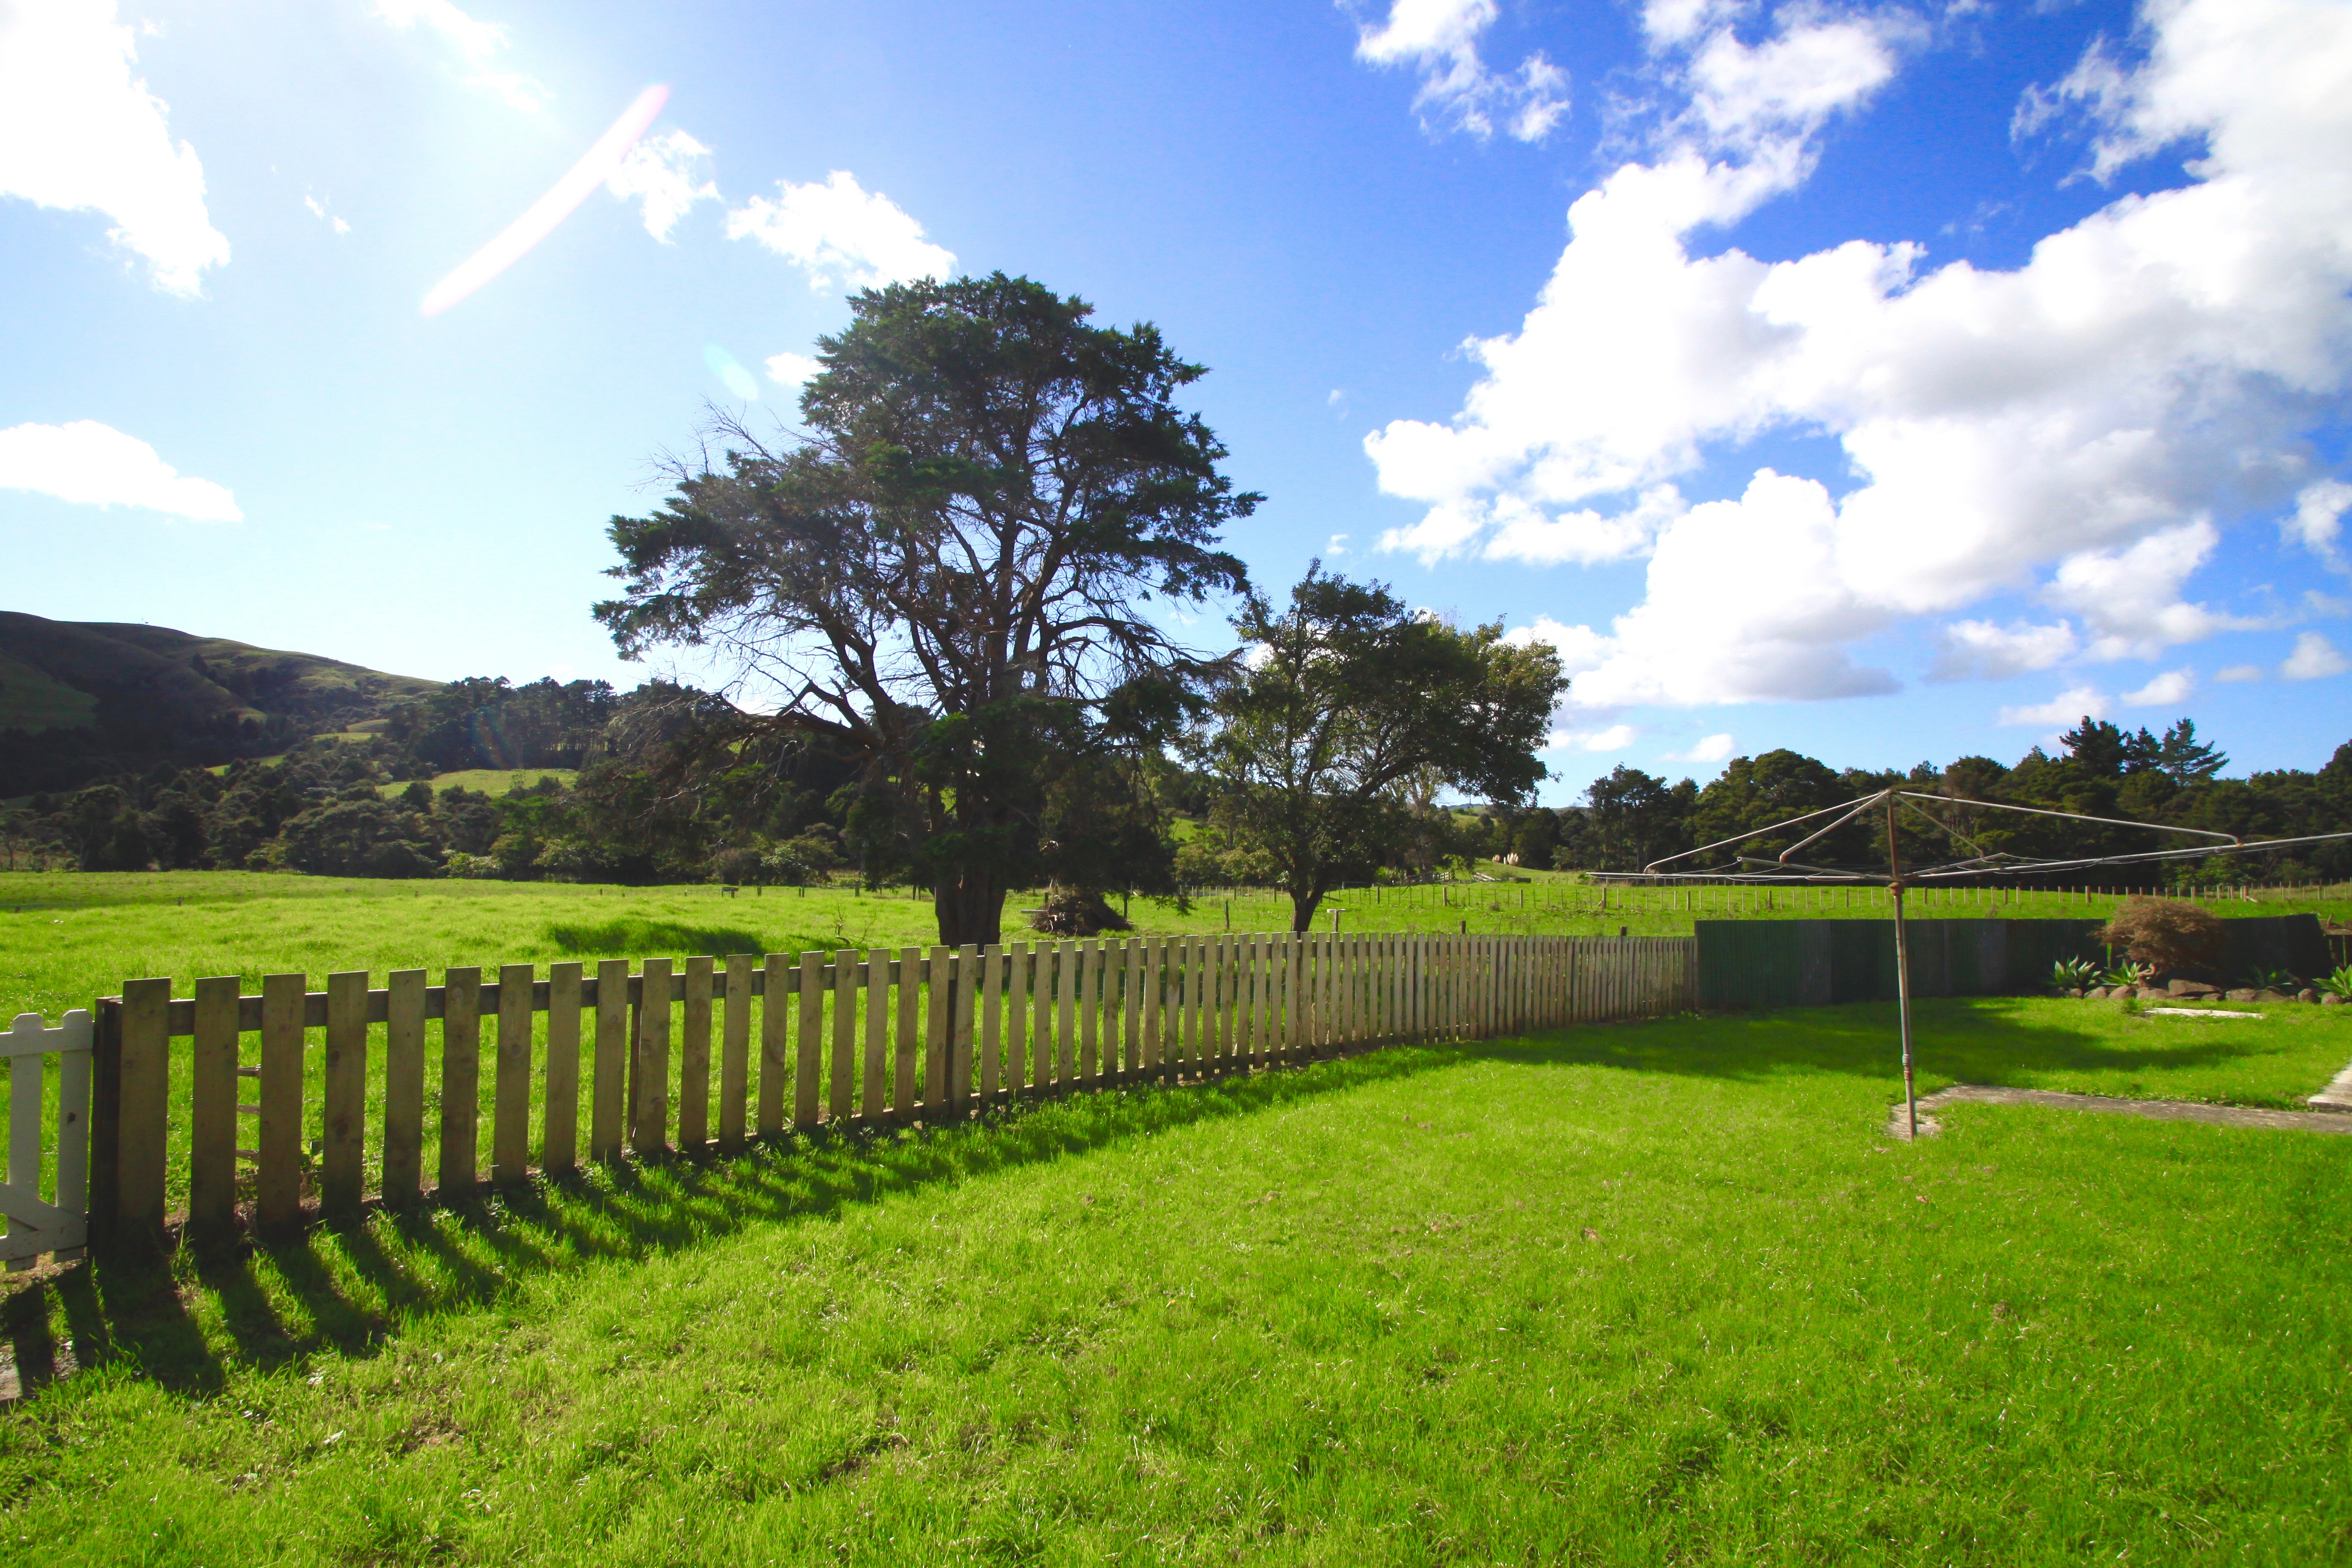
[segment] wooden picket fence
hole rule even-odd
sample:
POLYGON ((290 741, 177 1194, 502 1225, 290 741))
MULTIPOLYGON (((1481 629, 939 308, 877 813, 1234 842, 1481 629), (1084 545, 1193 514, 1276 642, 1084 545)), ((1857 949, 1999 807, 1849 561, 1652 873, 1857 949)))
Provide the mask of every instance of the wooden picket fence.
POLYGON ((270 975, 249 995, 235 977, 200 980, 181 998, 169 979, 137 979, 97 1004, 90 1210, 101 1242, 152 1236, 178 1217, 195 1228, 285 1227, 310 1212, 350 1212, 373 1195, 393 1207, 422 1202, 431 1105, 436 1196, 459 1198, 479 1190, 480 1120, 487 1100, 490 1182, 572 1173, 582 1161, 739 1148, 750 1139, 830 1127, 947 1122, 1016 1098, 1246 1071, 1395 1041, 1483 1039, 1545 1026, 1651 1016, 1696 1006, 1696 943, 1690 940, 1320 933, 1161 937, 625 962, 450 969, 433 985, 425 971, 332 973, 316 993, 300 974, 270 975))

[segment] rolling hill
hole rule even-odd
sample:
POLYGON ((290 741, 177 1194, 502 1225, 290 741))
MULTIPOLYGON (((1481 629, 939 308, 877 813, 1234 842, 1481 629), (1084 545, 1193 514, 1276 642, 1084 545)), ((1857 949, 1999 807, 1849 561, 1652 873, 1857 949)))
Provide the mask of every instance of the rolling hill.
POLYGON ((0 733, 16 731, 0 793, 66 786, 97 772, 143 767, 158 761, 216 763, 317 731, 349 728, 377 717, 387 705, 428 694, 441 683, 374 670, 311 654, 268 648, 143 624, 62 622, 18 612, 0 612, 0 733))

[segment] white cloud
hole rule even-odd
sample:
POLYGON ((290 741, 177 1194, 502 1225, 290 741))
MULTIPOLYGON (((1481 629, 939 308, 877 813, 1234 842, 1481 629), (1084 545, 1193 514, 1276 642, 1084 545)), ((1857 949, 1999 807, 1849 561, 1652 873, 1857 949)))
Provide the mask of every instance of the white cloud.
POLYGON ((777 199, 756 197, 727 216, 730 238, 751 237, 807 272, 812 289, 878 288, 924 278, 946 279, 957 265, 954 254, 925 238, 924 227, 883 194, 866 192, 850 173, 834 170, 824 183, 793 184, 780 181, 777 199))
POLYGON ((781 385, 797 387, 804 384, 824 370, 823 363, 818 358, 789 352, 783 352, 769 357, 764 361, 764 367, 771 379, 781 385))
POLYGON ((2221 668, 2215 675, 2215 681, 2224 683, 2239 683, 2257 681, 2263 679, 2263 671, 2260 666, 2249 664, 2242 664, 2221 668))
POLYGON ((2352 384, 2352 7, 2322 0, 2165 0, 2147 12, 2150 57, 2129 73, 2109 117, 2147 143, 2201 136, 2206 153, 2181 188, 2125 196, 2039 243, 2021 268, 1927 267, 1919 246, 1860 240, 1769 265, 1735 248, 1694 257, 1692 233, 1734 221, 1805 176, 1809 127, 1870 91, 1899 34, 1788 41, 1839 24, 1814 11, 1769 42, 1696 73, 1718 36, 1706 8, 1654 6, 1652 31, 1696 38, 1678 146, 1651 163, 1627 163, 1570 206, 1571 240, 1517 331, 1467 345, 1482 374, 1452 421, 1395 421, 1365 441, 1386 492, 1425 503, 1423 521, 1383 541, 1429 556, 1476 552, 1523 520, 1593 512, 1581 535, 1727 448, 1772 432, 1829 434, 1843 447, 1843 490, 1760 470, 1743 499, 1705 504, 1657 525, 1645 601, 1617 619, 1615 670, 1590 684, 1633 700, 1718 701, 1885 689, 1892 681, 1853 667, 1843 647, 1915 616, 1955 615, 1997 594, 2040 589, 2070 612, 2091 658, 2138 657, 2244 623, 2185 598, 2188 579, 2215 551, 2210 514, 2283 499, 2303 475, 2305 436, 2352 384), (1696 667, 1664 627, 1706 653, 1696 667), (1740 155, 1712 162, 1699 140, 1740 155))
POLYGON ((230 244, 208 219, 203 169, 195 151, 184 140, 174 143, 166 124, 167 106, 133 76, 134 47, 131 28, 116 24, 114 0, 37 0, 0 5, 0 192, 53 209, 102 212, 114 222, 107 236, 113 244, 145 259, 154 285, 174 294, 198 295, 204 269, 228 262, 230 244))
POLYGON ((720 200, 717 184, 706 178, 698 184, 695 178, 710 151, 685 131, 674 128, 660 135, 639 139, 604 180, 607 190, 617 198, 640 201, 644 227, 657 240, 669 244, 671 230, 698 200, 720 200))
POLYGON ((2352 663, 2324 636, 2315 632, 2306 632, 2299 636, 2291 655, 2279 666, 2280 676, 2290 680, 2306 680, 2337 675, 2352 668, 2352 663))
MULTIPOLYGON (((1482 552, 1487 560, 1513 560, 1531 564, 1592 563, 1639 557, 1650 552, 1659 532, 1688 510, 1678 489, 1669 483, 1646 491, 1633 507, 1609 517, 1589 508, 1547 515, 1518 496, 1497 496, 1490 512, 1495 527, 1482 552)), ((1410 529, 1383 535, 1383 543, 1399 533, 1410 534, 1410 529)))
POLYGON ((2073 723, 2084 717, 2104 719, 2113 709, 2113 700, 2088 686, 2078 686, 2063 691, 2046 703, 2024 706, 2003 706, 2000 710, 1998 722, 2004 726, 2027 725, 2041 727, 2073 723))
POLYGON ((1350 535, 1345 532, 1335 532, 1330 535, 1324 553, 1328 557, 1338 557, 1349 554, 1349 542, 1350 535))
POLYGON ((314 216, 329 223, 334 232, 339 235, 348 234, 351 230, 350 224, 339 216, 332 214, 325 205, 311 195, 306 195, 303 199, 305 207, 314 216))
POLYGON ((1544 750, 1580 750, 1591 752, 1622 752, 1636 739, 1637 731, 1629 724, 1618 723, 1596 731, 1554 731, 1548 736, 1544 750))
POLYGON ((83 419, 60 426, 26 424, 0 431, 0 488, 30 490, 78 504, 139 506, 198 521, 242 521, 243 515, 231 492, 218 483, 181 475, 146 443, 100 423, 83 419))
POLYGON ((2285 537, 2313 552, 2338 571, 2346 568, 2338 549, 2342 518, 2347 510, 2352 510, 2352 485, 2331 478, 2307 486, 2296 496, 2296 511, 2281 525, 2285 537))
POLYGON ((2210 556, 2221 537, 2209 521, 2200 517, 2186 524, 2153 532, 2121 551, 2076 552, 2062 562, 2043 595, 2055 604, 2079 611, 2099 634, 2085 651, 2097 659, 2154 658, 2166 647, 2199 640, 2220 630, 2255 628, 2261 622, 2219 615, 2179 597, 2185 580, 2210 556))
POLYGON ((1497 18, 1496 0, 1392 0, 1385 20, 1360 26, 1357 58, 1379 67, 1412 66, 1421 72, 1421 86, 1413 103, 1427 126, 1434 119, 1486 140, 1499 125, 1516 140, 1541 142, 1570 108, 1567 76, 1539 50, 1526 56, 1516 71, 1497 75, 1485 65, 1478 51, 1478 37, 1497 18))
POLYGON ((468 85, 484 88, 519 110, 536 110, 551 96, 541 83, 519 72, 484 69, 509 40, 505 26, 476 19, 448 0, 373 0, 375 16, 404 32, 423 27, 453 47, 473 69, 461 79, 468 85))
POLYGON ((1733 754, 1734 740, 1730 733, 1725 732, 1706 736, 1697 742, 1687 752, 1665 753, 1661 760, 1704 764, 1717 764, 1727 760, 1733 754))
POLYGON ((1932 680, 1996 679, 2050 668, 2075 653, 2078 644, 2074 626, 2064 620, 2050 625, 2015 623, 2005 628, 1984 620, 1964 620, 1943 626, 1938 633, 1938 652, 1927 678, 1932 680))
POLYGON ((2123 694, 2121 700, 2125 705, 2134 707, 2172 707, 2185 700, 2197 689, 2193 670, 2184 668, 2158 675, 2141 688, 2123 694))

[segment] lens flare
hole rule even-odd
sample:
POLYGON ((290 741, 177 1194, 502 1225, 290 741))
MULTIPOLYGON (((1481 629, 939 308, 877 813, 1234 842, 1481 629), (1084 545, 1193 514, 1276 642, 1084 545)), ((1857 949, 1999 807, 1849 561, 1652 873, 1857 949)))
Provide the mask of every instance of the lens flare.
POLYGON ((657 117, 668 96, 667 86, 657 84, 646 89, 614 124, 568 173, 511 225, 439 282, 425 297, 420 310, 427 317, 441 313, 488 283, 547 237, 605 179, 657 117))
POLYGON ((757 401, 760 396, 758 384, 751 374, 721 346, 709 343, 703 352, 706 365, 734 395, 745 401, 757 401))

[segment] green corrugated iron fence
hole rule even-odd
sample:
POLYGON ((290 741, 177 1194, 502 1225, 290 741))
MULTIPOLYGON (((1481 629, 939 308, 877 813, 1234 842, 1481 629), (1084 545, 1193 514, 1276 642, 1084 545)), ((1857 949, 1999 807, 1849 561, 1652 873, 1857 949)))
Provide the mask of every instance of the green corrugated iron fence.
MULTIPOLYGON (((1705 1008, 1759 1008, 1892 999, 1897 993, 1892 920, 1696 921, 1700 1004, 1705 1008)), ((1914 995, 2023 994, 2046 989, 2053 964, 2061 958, 2106 956, 2093 935, 2102 924, 2097 921, 1969 919, 1906 921, 1914 995)), ((2234 981, 2261 969, 2284 969, 2307 978, 2327 968, 2327 942, 2315 915, 2227 920, 2224 973, 2234 981)))

